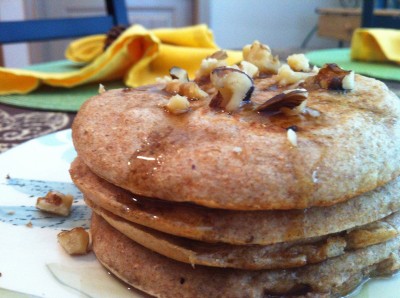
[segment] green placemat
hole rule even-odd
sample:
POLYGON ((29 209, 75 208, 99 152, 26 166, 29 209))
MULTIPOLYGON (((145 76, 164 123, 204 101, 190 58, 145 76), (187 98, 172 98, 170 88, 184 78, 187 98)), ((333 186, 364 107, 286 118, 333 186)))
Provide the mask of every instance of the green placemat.
POLYGON ((349 70, 353 70, 357 73, 366 75, 371 77, 388 80, 393 80, 400 81, 400 65, 393 64, 387 63, 372 63, 364 62, 352 61, 350 57, 350 49, 346 48, 347 49, 328 49, 313 51, 306 53, 306 55, 312 64, 314 64, 318 66, 322 66, 326 63, 336 63, 344 69, 349 70))
MULTIPOLYGON (((18 94, 0 96, 0 102, 2 103, 25 108, 31 108, 44 110, 61 111, 74 112, 78 110, 85 100, 98 93, 99 85, 98 83, 92 83, 71 88, 60 88, 43 85, 33 92, 31 93, 22 95, 18 94)), ((26 69, 48 72, 68 72, 78 70, 82 65, 62 60, 64 61, 58 61, 40 64, 28 67, 26 69)), ((102 82, 106 89, 111 89, 124 87, 123 81, 102 82)))

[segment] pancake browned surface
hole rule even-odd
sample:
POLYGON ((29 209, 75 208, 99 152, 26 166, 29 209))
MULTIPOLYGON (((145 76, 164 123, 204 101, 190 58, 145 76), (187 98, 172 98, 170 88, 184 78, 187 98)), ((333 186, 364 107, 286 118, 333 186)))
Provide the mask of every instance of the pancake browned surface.
POLYGON ((303 266, 307 264, 319 263, 327 259, 341 255, 346 252, 383 242, 398 236, 400 232, 400 212, 395 213, 381 220, 337 234, 332 234, 320 237, 303 239, 299 241, 287 242, 264 246, 260 245, 232 245, 220 243, 212 244, 174 236, 153 230, 125 220, 95 205, 89 204, 92 209, 114 228, 137 243, 153 251, 175 260, 195 265, 202 265, 216 267, 258 270, 263 269, 283 269, 303 266))
POLYGON ((386 242, 361 249, 328 260, 322 263, 289 270, 270 270, 252 271, 214 268, 199 266, 193 267, 188 264, 177 262, 155 253, 137 244, 110 226, 100 217, 94 214, 92 222, 93 249, 99 261, 113 273, 124 281, 145 292, 158 297, 265 297, 269 295, 321 295, 325 294, 330 297, 336 297, 347 294, 366 277, 373 276, 388 275, 399 269, 400 238, 398 237, 386 242))
POLYGON ((71 165, 71 177, 83 194, 86 202, 93 211, 92 225, 93 249, 100 262, 118 277, 141 290, 158 297, 255 297, 278 296, 335 297, 347 294, 366 278, 394 273, 400 266, 400 199, 400 101, 383 83, 344 70, 331 63, 319 69, 311 67, 303 54, 288 58, 288 64, 281 67, 267 46, 256 42, 244 48, 243 55, 246 63, 231 67, 219 66, 227 56, 221 50, 204 60, 195 80, 190 81, 185 70, 175 67, 170 70, 171 79, 159 84, 132 89, 110 90, 90 99, 82 106, 73 124, 73 141, 79 157, 71 165))
POLYGON ((79 157, 71 164, 71 176, 74 182, 86 197, 96 205, 113 213, 125 219, 169 234, 210 242, 222 242, 234 244, 258 244, 263 245, 314 237, 335 233, 378 220, 400 209, 400 182, 399 178, 377 189, 342 203, 327 207, 314 207, 306 210, 236 211, 206 208, 189 204, 167 202, 141 197, 109 183, 92 173, 79 157))
MULTIPOLYGON (((113 183, 134 193, 170 201, 191 202, 209 207, 244 210, 289 209, 331 205, 371 190, 388 182, 400 174, 400 104, 398 98, 382 83, 376 80, 356 75, 355 88, 350 92, 346 92, 318 89, 309 91, 307 107, 320 113, 319 117, 300 115, 289 117, 283 114, 267 116, 262 113, 242 110, 230 114, 217 111, 209 107, 210 98, 193 102, 190 111, 181 115, 173 115, 164 110, 170 95, 160 90, 161 86, 124 90, 111 90, 90 99, 81 108, 73 124, 73 136, 74 144, 80 158, 98 175, 113 183), (297 126, 297 148, 291 145, 287 137, 287 127, 297 126)), ((266 100, 271 96, 270 92, 257 89, 254 100, 266 100)))

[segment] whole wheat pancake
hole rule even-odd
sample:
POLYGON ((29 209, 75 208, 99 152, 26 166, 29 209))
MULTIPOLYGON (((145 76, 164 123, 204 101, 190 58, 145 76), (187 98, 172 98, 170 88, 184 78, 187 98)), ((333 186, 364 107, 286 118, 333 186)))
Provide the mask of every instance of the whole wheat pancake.
MULTIPOLYGON (((160 90, 160 86, 145 87, 136 89, 111 90, 89 99, 80 109, 73 125, 73 141, 78 154, 95 173, 114 184, 140 195, 178 202, 190 202, 214 208, 252 210, 307 208, 313 206, 326 206, 334 204, 371 190, 388 182, 400 174, 400 101, 384 84, 376 80, 356 75, 354 89, 348 92, 318 89, 309 91, 307 107, 320 113, 317 118, 308 115, 288 116, 281 114, 270 115, 244 110, 236 111, 230 114, 209 107, 210 98, 194 101, 189 112, 179 115, 166 112, 165 106, 171 96, 160 90), (287 137, 287 128, 295 126, 297 130, 297 147, 291 145, 287 137)), ((263 81, 263 89, 256 89, 254 100, 261 101, 271 98, 271 93, 263 81)))
POLYGON ((84 196, 95 204, 127 220, 173 235, 210 242, 222 242, 234 244, 257 244, 264 245, 301 239, 321 236, 346 230, 378 220, 400 209, 400 179, 396 179, 384 186, 342 203, 327 207, 315 207, 304 210, 268 211, 235 211, 205 208, 191 204, 174 203, 142 197, 115 186, 93 174, 79 157, 71 165, 71 177, 84 196))
POLYGON ((226 269, 198 266, 194 268, 187 264, 172 260, 151 251, 137 244, 110 226, 100 217, 94 214, 92 220, 91 230, 93 238, 93 249, 100 262, 114 274, 132 286, 157 297, 265 297, 269 295, 308 295, 329 294, 329 297, 336 297, 347 294, 367 277, 391 274, 400 268, 399 258, 400 254, 400 236, 389 241, 354 251, 318 264, 305 266, 297 269, 281 270, 268 270, 252 271, 233 269, 226 269))
POLYGON ((236 245, 207 243, 169 235, 125 220, 97 206, 89 204, 91 208, 114 228, 137 243, 149 249, 172 259, 190 264, 194 266, 200 265, 227 268, 234 268, 254 270, 267 269, 283 269, 303 266, 307 264, 319 263, 327 259, 341 255, 345 252, 383 242, 400 235, 400 212, 395 213, 381 220, 339 234, 335 234, 292 242, 288 242, 264 246, 256 245, 236 245))

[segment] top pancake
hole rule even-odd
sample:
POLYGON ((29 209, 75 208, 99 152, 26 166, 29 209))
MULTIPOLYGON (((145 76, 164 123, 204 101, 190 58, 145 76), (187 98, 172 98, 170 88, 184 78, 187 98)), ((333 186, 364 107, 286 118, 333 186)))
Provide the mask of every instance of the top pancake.
MULTIPOLYGON (((388 182, 400 174, 400 107, 398 98, 382 83, 376 80, 356 75, 355 89, 346 93, 321 89, 309 91, 308 108, 319 111, 320 116, 287 116, 283 114, 269 115, 243 110, 228 114, 208 107, 210 98, 191 103, 191 111, 180 115, 169 114, 164 108, 170 96, 160 90, 160 86, 150 86, 145 88, 112 90, 91 98, 81 108, 73 124, 73 141, 78 154, 95 173, 114 184, 138 194, 172 201, 191 202, 209 207, 242 210, 297 209, 315 206, 329 206, 373 189, 388 182), (287 138, 287 127, 297 126, 297 147, 291 145, 287 138)), ((258 82, 252 100, 260 102, 267 100, 279 91, 266 91, 274 79, 266 79, 258 82)))

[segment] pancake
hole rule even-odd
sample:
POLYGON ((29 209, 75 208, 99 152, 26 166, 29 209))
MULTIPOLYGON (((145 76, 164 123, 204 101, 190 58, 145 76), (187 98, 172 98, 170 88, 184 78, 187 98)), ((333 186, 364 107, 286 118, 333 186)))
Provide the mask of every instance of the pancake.
MULTIPOLYGON (((73 142, 80 158, 100 177, 135 194, 176 202, 190 202, 208 207, 237 210, 302 209, 314 206, 329 206, 372 190, 389 182, 400 174, 400 101, 383 83, 373 79, 355 75, 355 89, 346 92, 320 89, 308 90, 308 108, 319 113, 318 118, 309 115, 289 116, 282 114, 267 115, 244 109, 228 114, 209 107, 210 97, 192 102, 190 111, 179 116, 166 112, 164 107, 172 95, 160 90, 160 85, 129 89, 111 90, 93 97, 84 103, 73 122, 73 142), (297 132, 297 146, 292 146, 287 137, 287 128, 296 126, 297 132)), ((254 101, 265 101, 271 97, 273 85, 267 86, 265 81, 256 84, 254 101)))
POLYGON ((382 220, 370 224, 337 234, 291 242, 282 243, 264 246, 256 245, 245 245, 211 244, 174 236, 156 231, 124 220, 99 207, 89 203, 89 206, 109 224, 114 228, 137 243, 149 249, 172 259, 190 264, 194 267, 200 265, 227 268, 235 268, 252 270, 269 269, 283 269, 303 266, 307 264, 318 263, 330 258, 342 255, 345 251, 350 251, 356 248, 361 248, 386 241, 400 235, 400 212, 395 213, 382 220))
POLYGON ((369 276, 379 276, 391 274, 400 268, 399 260, 400 256, 400 236, 389 241, 354 251, 318 264, 305 266, 297 269, 283 270, 268 270, 252 271, 233 269, 224 269, 198 266, 194 268, 187 264, 177 262, 155 253, 139 245, 111 227, 100 217, 94 214, 92 219, 91 230, 93 241, 93 250, 101 263, 111 272, 132 286, 157 297, 256 297, 277 296, 287 294, 294 295, 325 295, 331 297, 339 297, 348 293, 369 276))
POLYGON ((315 207, 304 210, 266 211, 235 211, 205 208, 191 204, 174 203, 142 197, 115 186, 93 174, 79 157, 72 163, 70 171, 72 179, 84 196, 98 206, 129 221, 137 223, 165 233, 207 242, 221 242, 233 244, 254 244, 265 245, 327 235, 370 223, 383 218, 400 209, 400 179, 395 180, 382 187, 342 203, 327 207, 315 207))

